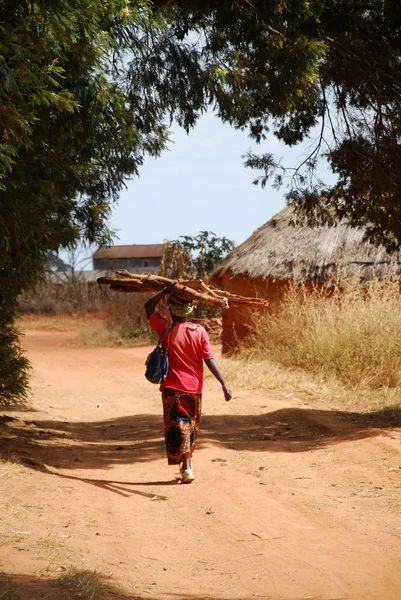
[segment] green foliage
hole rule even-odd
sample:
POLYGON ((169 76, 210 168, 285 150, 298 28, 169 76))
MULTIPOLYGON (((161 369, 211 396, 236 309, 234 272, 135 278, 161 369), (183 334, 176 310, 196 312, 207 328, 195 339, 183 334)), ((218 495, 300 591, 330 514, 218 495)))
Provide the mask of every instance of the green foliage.
MULTIPOLYGON (((147 155, 158 156, 168 141, 168 121, 174 119, 188 131, 207 107, 213 106, 222 120, 239 129, 247 128, 254 139, 262 143, 269 130, 290 146, 305 140, 319 122, 322 130, 307 159, 288 177, 288 170, 269 154, 248 157, 247 165, 263 170, 262 185, 272 176, 277 187, 289 183, 287 198, 311 224, 347 215, 353 225, 366 225, 369 237, 394 249, 401 241, 401 145, 400 140, 401 6, 398 0, 262 0, 253 3, 248 0, 130 0, 1 0, 0 13, 0 305, 11 307, 22 290, 31 289, 41 278, 49 252, 74 245, 80 237, 97 244, 110 242, 113 233, 106 228, 111 208, 127 178, 135 176, 147 155), (314 176, 319 159, 325 154, 339 181, 327 189, 314 176)), ((197 268, 200 275, 209 270, 207 251, 201 251, 197 268)), ((12 309, 3 323, 12 328, 12 309)), ((185 249, 192 253, 190 240, 185 249)))
MULTIPOLYGON (((73 0, 21 0, 17 3, 5 0, 0 5, 0 304, 5 310, 0 335, 4 353, 9 346, 7 363, 15 367, 15 386, 4 383, 3 396, 12 395, 26 384, 26 370, 13 335, 14 308, 17 297, 24 291, 31 289, 42 279, 49 254, 57 252, 60 247, 73 247, 81 237, 91 243, 110 244, 113 233, 106 228, 112 204, 117 198, 126 178, 136 175, 146 155, 158 156, 167 141, 166 112, 189 115, 180 119, 185 126, 192 125, 195 119, 193 103, 183 92, 192 64, 190 55, 182 66, 187 47, 169 38, 167 16, 153 16, 146 0, 130 3, 123 0, 83 0, 78 3, 73 0), (152 62, 147 60, 152 56, 160 56, 157 73, 152 62)), ((4 382, 11 382, 9 370, 4 382)))
POLYGON ((19 332, 14 323, 16 312, 14 307, 2 302, 0 305, 0 406, 8 406, 12 404, 17 404, 24 405, 27 399, 30 364, 28 360, 22 355, 22 350, 19 341, 19 332))
POLYGON ((207 231, 202 231, 196 236, 180 236, 180 239, 172 241, 167 247, 163 259, 163 268, 166 275, 172 278, 184 277, 185 278, 196 278, 205 280, 212 272, 217 265, 222 261, 225 256, 234 246, 234 242, 224 237, 218 237, 215 233, 207 231))
MULTIPOLYGON (((269 131, 290 147, 312 136, 309 153, 298 165, 283 165, 270 153, 247 155, 245 164, 262 172, 254 181, 263 185, 271 179, 276 187, 286 186, 286 200, 296 205, 300 220, 312 225, 347 216, 353 226, 366 226, 367 238, 396 250, 401 242, 401 110, 400 103, 401 57, 401 3, 397 0, 263 0, 257 2, 209 0, 172 0, 177 12, 176 29, 177 35, 190 31, 197 32, 202 45, 202 68, 207 71, 208 81, 205 92, 222 119, 237 128, 247 128, 254 139, 262 143, 269 131), (315 172, 319 162, 325 157, 338 179, 333 186, 325 186, 315 172)), ((162 7, 167 3, 160 0, 154 3, 162 7)))

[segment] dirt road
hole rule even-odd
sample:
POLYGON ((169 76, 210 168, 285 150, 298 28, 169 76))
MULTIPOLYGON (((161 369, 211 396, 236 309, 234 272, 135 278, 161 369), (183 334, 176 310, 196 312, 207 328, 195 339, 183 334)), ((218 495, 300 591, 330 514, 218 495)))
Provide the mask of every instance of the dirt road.
POLYGON ((34 368, 31 411, 4 413, 11 420, 3 421, 1 451, 21 460, 0 463, 1 545, 0 569, 18 581, 23 600, 64 598, 51 582, 70 566, 99 571, 124 590, 121 599, 135 600, 250 600, 256 598, 276 600, 399 600, 401 596, 401 420, 378 413, 363 415, 346 409, 320 404, 308 404, 291 397, 234 389, 234 399, 227 404, 216 381, 207 377, 204 396, 204 414, 194 459, 195 483, 187 485, 180 484, 176 467, 168 467, 164 452, 159 392, 143 376, 146 348, 79 349, 69 346, 69 333, 28 331, 24 343, 34 368))

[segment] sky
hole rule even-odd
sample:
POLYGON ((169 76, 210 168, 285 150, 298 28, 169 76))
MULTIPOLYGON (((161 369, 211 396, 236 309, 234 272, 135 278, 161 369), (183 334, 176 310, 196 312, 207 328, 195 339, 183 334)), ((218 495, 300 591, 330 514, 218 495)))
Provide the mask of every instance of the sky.
MULTIPOLYGON (((139 176, 126 182, 127 188, 122 190, 119 200, 113 207, 109 227, 116 232, 115 245, 146 244, 157 244, 178 239, 182 236, 195 236, 202 231, 211 231, 219 237, 226 237, 237 246, 250 237, 255 230, 261 226, 285 206, 285 187, 277 192, 268 183, 264 189, 251 183, 259 173, 243 166, 244 156, 249 149, 259 154, 270 152, 285 165, 294 167, 304 158, 314 139, 312 134, 311 139, 301 146, 290 149, 270 135, 266 141, 259 145, 249 138, 247 132, 236 130, 222 122, 210 111, 201 117, 193 130, 188 134, 178 126, 172 126, 171 143, 158 159, 147 157, 139 172, 139 176)), ((91 256, 96 246, 82 251, 77 258, 81 269, 91 269, 91 256)), ((334 181, 334 177, 323 165, 319 170, 319 176, 326 182, 334 181)), ((74 260, 68 251, 60 252, 60 257, 69 264, 74 260)))
MULTIPOLYGON (((244 132, 236 130, 221 122, 211 111, 202 116, 195 128, 188 134, 177 126, 173 128, 169 148, 157 159, 147 158, 140 170, 140 176, 127 182, 127 189, 122 190, 118 204, 114 207, 109 226, 119 235, 114 244, 154 244, 177 239, 181 236, 195 236, 201 231, 211 231, 220 237, 226 237, 238 245, 244 241, 259 227, 285 206, 284 196, 285 190, 276 191, 268 185, 263 189, 259 186, 251 185, 258 173, 243 166, 244 160, 243 155, 250 149, 259 153, 272 152, 286 164, 294 166, 304 157, 305 148, 288 149, 272 136, 262 144, 258 145, 244 132)), ((330 177, 325 171, 323 178, 330 177)))

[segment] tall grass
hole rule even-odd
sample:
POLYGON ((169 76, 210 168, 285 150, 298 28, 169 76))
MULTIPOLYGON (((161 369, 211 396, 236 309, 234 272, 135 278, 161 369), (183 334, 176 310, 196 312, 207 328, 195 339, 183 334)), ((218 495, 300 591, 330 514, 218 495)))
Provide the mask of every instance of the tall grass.
POLYGON ((149 326, 147 317, 143 305, 150 296, 149 294, 123 293, 114 293, 108 302, 103 305, 102 319, 94 319, 86 322, 80 329, 75 341, 75 345, 90 347, 96 347, 149 344, 155 342, 157 338, 149 326))
POLYGON ((283 301, 273 314, 254 315, 252 332, 242 353, 243 358, 259 361, 266 359, 290 369, 301 369, 324 378, 336 379, 350 388, 369 389, 401 387, 401 301, 399 284, 386 280, 374 279, 362 286, 355 281, 350 281, 339 287, 334 284, 330 290, 320 288, 308 289, 302 284, 294 283, 290 285, 283 301))
MULTIPOLYGON (((149 327, 144 308, 144 304, 151 294, 133 293, 129 294, 115 293, 104 287, 92 282, 88 283, 78 276, 72 281, 56 284, 47 282, 40 284, 32 291, 24 294, 19 300, 20 311, 23 317, 22 322, 27 326, 40 326, 40 315, 50 316, 54 317, 54 328, 61 328, 68 317, 84 317, 79 322, 79 326, 75 327, 77 334, 75 341, 76 345, 89 347, 112 346, 130 344, 153 343, 155 337, 149 327), (89 315, 95 315, 97 319, 85 319, 89 315)), ((49 323, 46 321, 46 328, 49 329, 49 323)))
POLYGON ((109 302, 104 306, 105 322, 109 330, 119 333, 123 337, 134 339, 149 337, 149 330, 148 321, 144 307, 145 302, 150 298, 151 294, 123 293, 114 293, 109 302))

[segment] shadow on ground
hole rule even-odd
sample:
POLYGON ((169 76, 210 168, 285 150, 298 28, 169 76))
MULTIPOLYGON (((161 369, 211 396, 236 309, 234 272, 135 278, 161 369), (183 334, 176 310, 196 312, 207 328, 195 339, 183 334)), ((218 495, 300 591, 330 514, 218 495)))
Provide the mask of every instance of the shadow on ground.
MULTIPOLYGON (((95 422, 25 421, 6 416, 0 417, 0 457, 7 458, 18 455, 27 466, 39 467, 45 465, 58 469, 107 469, 116 465, 147 462, 165 457, 162 417, 149 414, 142 414, 95 422)), ((284 408, 259 415, 225 415, 205 416, 202 421, 197 444, 199 450, 205 444, 223 448, 260 452, 303 452, 344 442, 377 436, 401 426, 401 411, 381 411, 366 413, 298 408, 284 408)))
MULTIPOLYGON (((2 575, 0 572, 0 598, 16 600, 74 600, 78 597, 87 598, 87 595, 77 596, 76 591, 72 591, 66 590, 59 586, 56 581, 47 579, 41 579, 24 575, 6 575, 6 580, 15 585, 15 593, 11 596, 2 596, 1 579, 2 575)), ((106 600, 149 600, 149 593, 142 594, 130 593, 119 589, 111 585, 111 592, 102 596, 106 600)), ((168 595, 169 600, 235 600, 231 597, 226 597, 216 596, 208 594, 206 599, 205 594, 200 595, 196 594, 189 594, 185 593, 185 597, 178 593, 168 595)), ((236 596, 236 600, 255 600, 258 596, 253 595, 248 597, 240 597, 236 596)), ((280 595, 280 600, 295 600, 292 598, 284 598, 280 595)), ((156 590, 152 596, 155 600, 158 595, 156 590)), ((307 596, 312 600, 320 600, 320 598, 307 596)), ((109 586, 111 581, 107 578, 106 582, 109 586)), ((270 596, 269 600, 279 600, 270 596)), ((333 598, 329 600, 344 600, 342 599, 333 598)), ((166 599, 166 594, 162 596, 166 599)))

